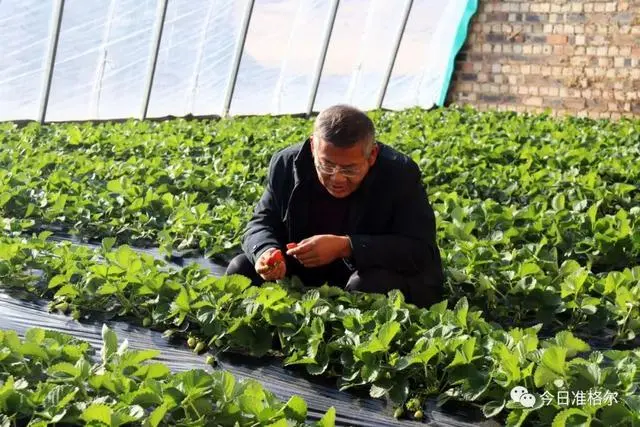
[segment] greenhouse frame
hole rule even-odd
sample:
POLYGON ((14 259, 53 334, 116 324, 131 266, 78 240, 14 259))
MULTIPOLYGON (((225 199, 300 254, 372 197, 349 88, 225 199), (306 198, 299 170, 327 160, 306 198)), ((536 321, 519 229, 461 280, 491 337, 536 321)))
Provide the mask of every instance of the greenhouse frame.
POLYGON ((554 426, 640 426, 640 70, 640 2, 621 0, 0 0, 0 426, 358 426, 554 426))

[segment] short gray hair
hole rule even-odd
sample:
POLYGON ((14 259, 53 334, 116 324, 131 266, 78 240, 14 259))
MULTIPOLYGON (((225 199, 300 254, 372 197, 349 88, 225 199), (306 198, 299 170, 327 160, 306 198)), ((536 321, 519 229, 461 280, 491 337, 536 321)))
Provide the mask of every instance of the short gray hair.
POLYGON ((368 158, 373 148, 375 140, 375 128, 371 119, 362 111, 354 107, 343 104, 338 104, 323 110, 317 117, 315 121, 313 134, 315 139, 323 140, 337 147, 344 148, 349 148, 359 143, 364 142, 364 155, 368 158))

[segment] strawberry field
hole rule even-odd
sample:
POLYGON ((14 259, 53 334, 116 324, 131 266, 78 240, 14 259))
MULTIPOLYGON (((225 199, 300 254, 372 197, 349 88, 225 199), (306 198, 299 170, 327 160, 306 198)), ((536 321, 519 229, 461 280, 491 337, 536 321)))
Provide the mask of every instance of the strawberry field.
MULTIPOLYGON (((275 151, 305 139, 313 127, 310 119, 258 117, 221 120, 32 125, 0 124, 0 281, 3 287, 51 300, 51 308, 81 318, 101 313, 166 332, 166 336, 190 341, 199 350, 278 356, 286 366, 298 366, 308 374, 332 378, 339 389, 367 390, 372 397, 391 399, 399 418, 429 418, 423 403, 433 398, 443 405, 467 405, 506 425, 639 425, 640 417, 640 201, 640 120, 615 122, 444 109, 432 111, 372 112, 380 140, 411 156, 422 168, 423 182, 437 216, 438 243, 444 260, 447 300, 426 310, 405 304, 401 294, 392 291, 388 296, 348 294, 334 288, 304 289, 297 283, 269 283, 254 289, 242 277, 217 277, 196 264, 177 269, 136 249, 155 246, 166 256, 205 256, 222 261, 238 251, 240 235, 262 191, 268 162, 275 151), (532 408, 511 400, 510 391, 518 385, 539 396, 593 391, 616 399, 563 404, 538 398, 532 408), (74 235, 76 240, 97 242, 97 249, 50 240, 57 234, 74 235)), ((43 332, 32 332, 26 354, 12 337, 0 351, 0 410, 10 397, 33 403, 19 406, 35 414, 58 377, 37 389, 39 401, 22 392, 35 385, 29 377, 44 356, 32 349, 44 342, 43 332), (20 358, 25 369, 13 369, 14 358, 20 358)), ((301 403, 277 404, 263 416, 242 408, 233 413, 240 425, 305 422, 301 403)), ((103 400, 97 395, 59 390, 80 408, 98 405, 100 414, 109 413, 112 424, 130 403, 113 398, 121 393, 105 385, 103 400)), ((196 414, 174 413, 157 399, 126 414, 168 423, 196 414)), ((154 392, 180 379, 166 379, 154 392)), ((26 414, 12 414, 7 420, 25 419, 26 414)), ((79 356, 59 362, 78 363, 79 356)))

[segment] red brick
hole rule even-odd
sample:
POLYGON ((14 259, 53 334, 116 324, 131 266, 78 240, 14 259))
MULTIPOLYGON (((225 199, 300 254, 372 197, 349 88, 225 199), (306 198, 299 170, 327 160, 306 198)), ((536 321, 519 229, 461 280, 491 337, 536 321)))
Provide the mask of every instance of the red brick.
POLYGON ((474 70, 474 64, 471 62, 465 62, 463 63, 461 68, 462 72, 467 73, 473 72, 474 70))
POLYGON ((554 34, 547 35, 547 44, 558 45, 567 44, 568 40, 568 36, 566 35, 554 34))
POLYGON ((565 107, 566 107, 573 110, 580 110, 585 108, 586 106, 586 100, 582 98, 566 98, 568 99, 564 99, 564 103, 565 107))
POLYGON ((524 100, 524 104, 528 106, 535 106, 539 107, 543 105, 542 98, 540 97, 529 97, 524 100))
POLYGON ((632 46, 636 44, 636 36, 632 34, 614 34, 611 41, 614 44, 620 46, 627 46, 631 45, 632 46))

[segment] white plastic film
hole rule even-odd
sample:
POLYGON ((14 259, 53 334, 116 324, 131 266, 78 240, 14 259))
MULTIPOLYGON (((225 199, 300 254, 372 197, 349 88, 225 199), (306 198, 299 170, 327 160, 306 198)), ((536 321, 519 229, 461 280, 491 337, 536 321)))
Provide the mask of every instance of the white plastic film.
MULTIPOLYGON (((140 117, 145 101, 145 87, 149 65, 153 60, 153 31, 157 21, 159 0, 65 0, 46 119, 52 121, 140 117)), ((232 63, 248 0, 169 0, 164 23, 147 112, 148 117, 222 114, 232 70, 232 63)), ((313 80, 333 2, 325 0, 255 0, 230 106, 231 115, 304 113, 312 96, 313 80)), ((405 1, 373 0, 340 0, 313 107, 313 112, 343 101, 367 110, 376 108, 378 96, 384 85, 385 73, 395 51, 395 41, 402 26, 405 1)), ((448 83, 453 45, 468 0, 414 0, 382 104, 385 109, 400 109, 416 106, 428 108, 437 103, 448 83)), ((45 79, 44 72, 55 1, 49 0, 1 0, 0 5, 0 120, 37 119, 45 79)))
POLYGON ((54 4, 52 0, 29 1, 21 0, 2 0, 0 4, 0 120, 37 119, 43 82, 46 56, 49 43, 49 30, 54 4))
POLYGON ((137 117, 143 101, 144 87, 148 60, 151 53, 151 37, 157 5, 153 0, 115 0, 101 1, 67 0, 65 4, 49 104, 46 121, 59 121, 73 119, 104 119, 137 117))

